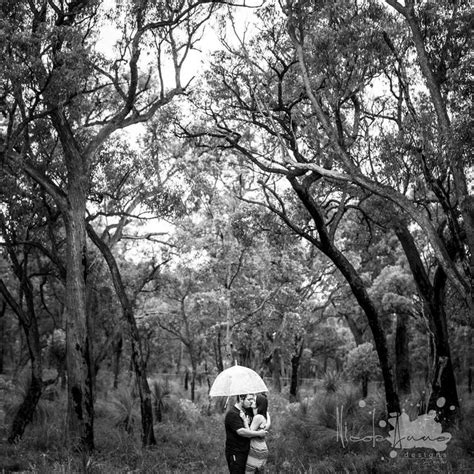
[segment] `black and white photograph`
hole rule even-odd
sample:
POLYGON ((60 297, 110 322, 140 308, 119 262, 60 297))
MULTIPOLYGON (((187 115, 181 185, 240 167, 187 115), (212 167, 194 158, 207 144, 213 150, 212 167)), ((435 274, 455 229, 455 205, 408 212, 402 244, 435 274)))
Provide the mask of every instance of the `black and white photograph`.
POLYGON ((0 474, 361 474, 474 473, 474 103, 473 4, 467 0, 0 0, 0 474))

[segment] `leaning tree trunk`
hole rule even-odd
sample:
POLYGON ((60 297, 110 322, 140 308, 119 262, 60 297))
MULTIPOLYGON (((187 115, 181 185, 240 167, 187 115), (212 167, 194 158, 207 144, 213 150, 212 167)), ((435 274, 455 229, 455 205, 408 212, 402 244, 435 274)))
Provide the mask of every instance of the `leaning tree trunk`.
POLYGON ((353 266, 340 250, 336 248, 330 236, 324 220, 324 216, 318 204, 311 195, 308 184, 301 184, 294 178, 288 178, 293 188, 311 216, 319 234, 319 242, 314 238, 311 242, 331 260, 341 273, 350 286, 352 292, 367 318, 368 323, 371 330, 383 377, 387 407, 388 413, 400 413, 400 405, 394 382, 392 366, 389 357, 385 333, 381 324, 381 319, 376 308, 369 295, 362 279, 353 266))
POLYGON ((396 319, 395 348, 395 354, 396 382, 399 393, 404 394, 409 394, 411 389, 410 373, 409 354, 408 320, 408 314, 397 314, 396 319))
POLYGON ((381 324, 381 320, 377 310, 368 293, 362 280, 352 265, 339 251, 332 249, 328 254, 332 254, 331 258, 348 282, 351 289, 358 303, 365 313, 371 330, 383 377, 388 413, 400 413, 399 397, 395 388, 392 366, 390 360, 385 333, 381 324))
POLYGON ((31 377, 26 395, 16 413, 12 423, 8 441, 14 443, 18 442, 23 436, 26 426, 31 422, 43 389, 42 370, 42 358, 38 322, 35 309, 33 288, 26 270, 27 266, 27 254, 23 253, 23 262, 19 261, 14 245, 7 231, 3 215, 0 215, 0 225, 2 233, 14 272, 20 284, 20 288, 26 304, 26 310, 17 302, 2 280, 0 278, 0 294, 3 295, 2 318, 6 310, 7 302, 17 316, 24 333, 31 365, 31 377))
POLYGON ((32 368, 31 379, 29 383, 26 395, 19 407, 16 413, 11 426, 8 442, 13 444, 20 441, 24 433, 26 427, 32 420, 38 403, 42 394, 43 388, 43 382, 40 374, 39 378, 37 372, 42 372, 40 367, 33 368, 33 364, 38 365, 35 361, 32 360, 32 368))
POLYGON ((434 63, 429 56, 420 24, 422 24, 412 5, 403 7, 386 0, 404 16, 410 28, 417 54, 417 58, 431 98, 431 103, 436 113, 438 121, 438 135, 441 139, 445 149, 448 153, 447 157, 452 173, 454 193, 459 204, 459 209, 464 226, 465 240, 469 249, 467 260, 469 267, 469 278, 468 303, 472 312, 474 305, 474 197, 470 191, 461 153, 459 147, 455 146, 453 138, 456 134, 454 133, 448 111, 446 96, 442 90, 442 83, 437 72, 438 67, 434 63))
POLYGON ((17 410, 12 423, 8 440, 9 443, 15 443, 21 440, 26 427, 32 420, 35 411, 43 390, 42 371, 42 359, 39 332, 34 306, 32 289, 21 268, 16 258, 13 255, 12 259, 15 272, 20 279, 23 294, 27 303, 27 312, 23 311, 22 307, 17 303, 0 278, 0 292, 18 317, 21 326, 24 332, 31 365, 31 376, 26 395, 24 399, 17 410))
POLYGON ((136 322, 132 304, 126 292, 116 260, 107 244, 101 239, 90 225, 87 225, 87 231, 90 238, 98 248, 106 261, 109 268, 114 286, 121 305, 125 319, 127 322, 130 333, 131 349, 131 359, 136 378, 140 400, 142 427, 142 441, 144 446, 150 446, 156 444, 153 426, 153 411, 151 391, 148 383, 147 376, 146 365, 143 354, 139 332, 136 322))

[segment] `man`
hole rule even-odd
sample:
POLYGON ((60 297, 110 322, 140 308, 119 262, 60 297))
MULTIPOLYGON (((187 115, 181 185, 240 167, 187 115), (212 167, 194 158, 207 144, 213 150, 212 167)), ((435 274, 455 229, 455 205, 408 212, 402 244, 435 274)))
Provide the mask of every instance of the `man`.
MULTIPOLYGON (((225 452, 230 474, 244 474, 247 458, 250 448, 250 438, 255 437, 265 437, 268 431, 262 430, 256 431, 246 428, 244 421, 248 415, 244 412, 250 409, 255 400, 255 396, 251 394, 238 395, 236 404, 226 413, 225 419, 226 439, 225 452)), ((249 421, 246 426, 250 426, 249 421)))

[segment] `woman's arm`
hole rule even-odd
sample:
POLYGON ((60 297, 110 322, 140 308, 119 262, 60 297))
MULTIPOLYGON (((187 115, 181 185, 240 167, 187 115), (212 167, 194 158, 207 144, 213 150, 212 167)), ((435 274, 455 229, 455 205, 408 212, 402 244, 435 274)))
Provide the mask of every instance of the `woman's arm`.
MULTIPOLYGON (((250 428, 252 430, 258 430, 262 424, 263 423, 267 422, 266 421, 264 416, 260 414, 256 414, 258 415, 255 415, 252 421, 250 428)), ((265 425, 265 430, 267 429, 265 425)))
POLYGON ((269 429, 271 425, 271 421, 270 414, 268 411, 267 414, 265 430, 269 430, 269 429))

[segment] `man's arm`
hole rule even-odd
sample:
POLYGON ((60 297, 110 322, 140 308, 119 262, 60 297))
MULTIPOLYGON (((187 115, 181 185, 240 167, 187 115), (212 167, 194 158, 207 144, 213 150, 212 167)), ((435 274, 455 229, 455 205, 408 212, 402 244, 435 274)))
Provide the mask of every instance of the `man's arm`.
POLYGON ((248 438, 257 437, 265 437, 267 433, 267 431, 263 430, 256 431, 245 428, 238 428, 240 429, 236 430, 237 434, 240 436, 248 438))

